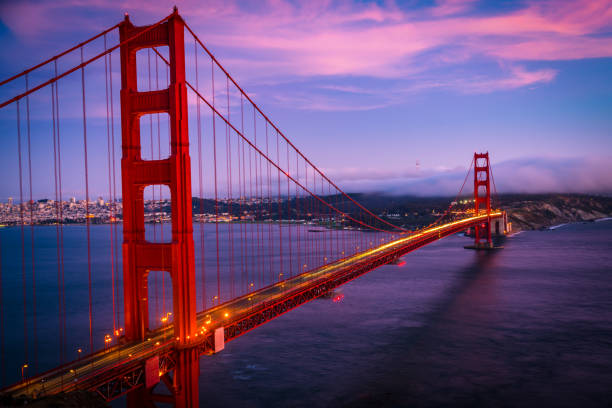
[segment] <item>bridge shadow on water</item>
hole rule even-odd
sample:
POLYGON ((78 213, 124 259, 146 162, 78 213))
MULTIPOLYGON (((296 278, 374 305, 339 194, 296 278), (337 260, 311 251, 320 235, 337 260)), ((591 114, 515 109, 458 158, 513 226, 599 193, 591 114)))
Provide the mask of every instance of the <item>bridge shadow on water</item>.
POLYGON ((487 337, 488 326, 495 318, 486 306, 494 303, 497 293, 495 271, 496 258, 500 255, 498 251, 475 251, 473 263, 455 275, 456 279, 421 317, 422 325, 415 327, 398 327, 386 338, 391 339, 385 348, 374 352, 375 356, 368 370, 357 374, 348 389, 330 405, 352 407, 373 407, 490 406, 498 399, 498 378, 493 378, 498 373, 494 359, 478 355, 479 343, 497 342, 494 338, 487 337), (490 365, 492 377, 488 379, 482 377, 483 365, 490 365))

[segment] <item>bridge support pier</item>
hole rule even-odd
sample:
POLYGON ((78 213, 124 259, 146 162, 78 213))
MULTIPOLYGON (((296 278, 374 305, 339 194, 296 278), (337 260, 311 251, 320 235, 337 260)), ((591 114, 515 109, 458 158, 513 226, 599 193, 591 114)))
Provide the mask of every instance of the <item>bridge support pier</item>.
POLYGON ((198 408, 199 406, 199 356, 195 347, 178 351, 177 365, 175 371, 174 379, 175 395, 175 407, 190 408, 198 408))

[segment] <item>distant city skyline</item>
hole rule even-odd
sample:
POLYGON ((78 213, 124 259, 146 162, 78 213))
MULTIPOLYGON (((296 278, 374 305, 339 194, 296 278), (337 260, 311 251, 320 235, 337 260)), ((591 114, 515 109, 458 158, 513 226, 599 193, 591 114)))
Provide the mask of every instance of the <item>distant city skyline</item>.
MULTIPOLYGON (((333 180, 350 192, 380 191, 394 194, 453 195, 462 181, 474 151, 490 151, 499 192, 563 192, 612 193, 612 43, 612 5, 605 1, 497 2, 466 0, 414 1, 403 2, 333 1, 292 2, 283 0, 261 2, 215 1, 184 1, 177 4, 182 15, 236 79, 292 141, 333 180)), ((149 24, 167 15, 175 3, 134 1, 81 3, 70 0, 3 3, 0 7, 0 38, 6 46, 1 58, 0 78, 5 78, 120 21, 126 11, 135 24, 149 24)), ((5 136, 2 171, 15 174, 15 159, 7 156, 14 147, 14 111, 0 113, 0 129, 5 136)), ((106 174, 93 174, 91 198, 109 195, 104 185, 106 174)), ((64 196, 85 197, 81 184, 66 180, 64 196)), ((0 181, 0 200, 18 196, 16 187, 0 181)), ((34 176, 34 198, 53 198, 53 192, 36 189, 37 180, 34 176)), ((105 128, 99 112, 91 112, 90 126, 105 128)), ((79 175, 81 163, 65 170, 66 177, 79 175)), ((77 112, 74 124, 66 123, 64 129, 79 132, 77 112)), ((107 157, 92 157, 93 164, 103 165, 107 157)), ((33 149, 34 162, 47 153, 33 149)))

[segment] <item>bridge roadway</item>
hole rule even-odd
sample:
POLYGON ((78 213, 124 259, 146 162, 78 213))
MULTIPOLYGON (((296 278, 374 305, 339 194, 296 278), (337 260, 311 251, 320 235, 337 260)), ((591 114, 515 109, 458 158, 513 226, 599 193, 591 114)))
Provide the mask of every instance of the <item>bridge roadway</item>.
MULTIPOLYGON (((364 251, 243 296, 198 314, 197 319, 200 332, 190 339, 202 354, 211 354, 214 349, 213 333, 216 328, 224 327, 225 343, 270 320, 351 280, 380 266, 388 263, 409 252, 434 241, 461 231, 487 220, 487 215, 478 215, 430 228, 411 235, 404 235, 394 241, 364 251)), ((79 389, 95 390, 108 401, 144 384, 145 379, 145 361, 159 355, 159 377, 174 368, 173 351, 175 347, 172 324, 150 333, 145 341, 125 343, 119 338, 119 344, 6 388, 1 392, 15 395, 41 396, 79 389)), ((504 216, 502 211, 491 212, 492 219, 504 216)))

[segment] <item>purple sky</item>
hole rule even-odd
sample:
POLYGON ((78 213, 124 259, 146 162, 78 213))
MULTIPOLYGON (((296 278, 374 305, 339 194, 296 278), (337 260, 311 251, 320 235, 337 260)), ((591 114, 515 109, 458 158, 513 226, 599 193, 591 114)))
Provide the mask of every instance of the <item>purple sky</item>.
MULTIPOLYGON (((612 4, 608 1, 480 1, 466 0, 414 1, 292 1, 278 0, 243 2, 229 1, 176 1, 181 14, 229 71, 282 130, 316 164, 348 191, 383 190, 396 193, 453 194, 458 190, 474 150, 491 152, 498 191, 539 192, 559 191, 612 192, 612 4)), ((173 2, 55 0, 4 2, 0 5, 0 39, 6 48, 0 56, 0 77, 5 78, 120 21, 126 11, 136 25, 151 23, 170 13, 173 2)), ((0 194, 0 200, 15 193, 7 187, 0 194)), ((13 95, 2 89, 2 100, 13 95)), ((10 125, 0 124, 5 134, 10 125)))

